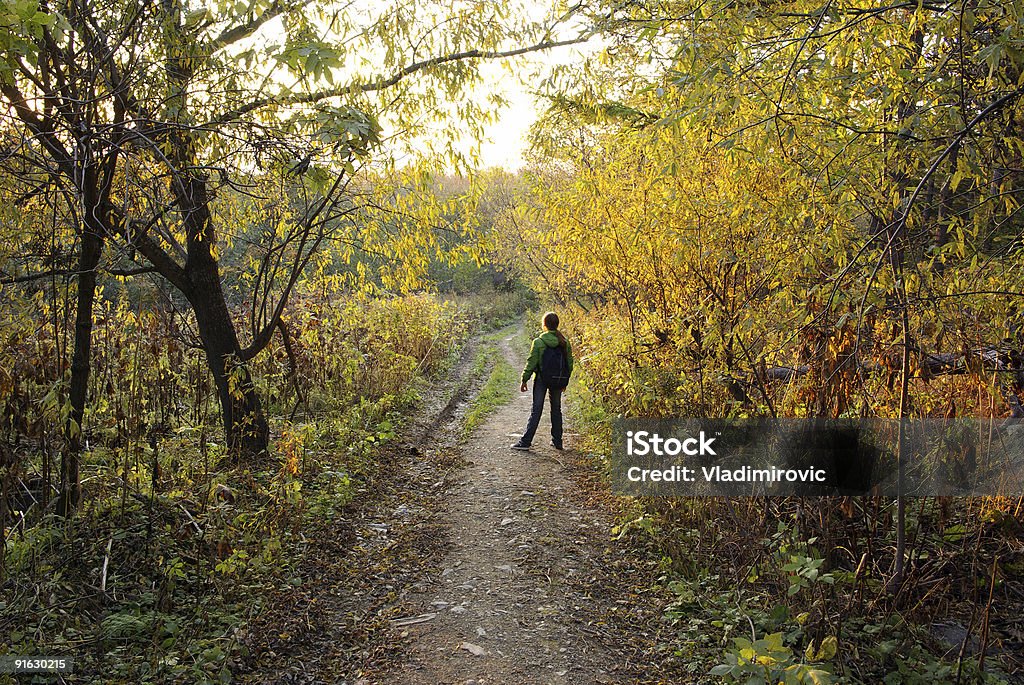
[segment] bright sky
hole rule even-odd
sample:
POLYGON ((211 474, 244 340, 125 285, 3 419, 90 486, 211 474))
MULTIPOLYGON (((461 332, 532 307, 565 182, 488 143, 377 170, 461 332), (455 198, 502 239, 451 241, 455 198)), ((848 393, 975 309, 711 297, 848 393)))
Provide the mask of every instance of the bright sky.
MULTIPOLYGON (((464 96, 485 99, 492 93, 502 95, 509 104, 500 111, 498 120, 485 128, 485 140, 480 144, 479 164, 481 168, 500 167, 513 172, 523 166, 529 129, 548 105, 532 94, 551 67, 563 64, 580 63, 597 48, 595 39, 586 44, 559 47, 544 51, 526 54, 509 62, 516 65, 514 72, 498 60, 485 61, 479 66, 485 81, 475 91, 464 96)), ((550 15, 550 0, 518 0, 539 19, 550 15)), ((277 19, 265 26, 262 32, 262 41, 283 41, 281 20, 277 19)), ((566 27, 554 36, 556 40, 570 37, 573 29, 566 27)), ((473 141, 466 137, 460 147, 464 153, 468 153, 473 141)), ((387 121, 382 121, 387 137, 387 121)), ((414 140, 411 145, 417 147, 414 140)))
POLYGON ((540 72, 530 83, 522 85, 519 78, 497 64, 485 64, 482 70, 485 75, 484 96, 488 90, 502 94, 509 103, 502 111, 497 122, 487 127, 486 135, 489 140, 481 144, 480 161, 481 167, 501 167, 511 171, 518 170, 524 163, 523 157, 527 143, 526 139, 530 127, 546 107, 546 103, 538 100, 531 92, 543 77, 544 70, 556 65, 583 61, 584 52, 595 48, 582 45, 556 48, 541 54, 537 53, 526 56, 524 68, 521 73, 540 72))

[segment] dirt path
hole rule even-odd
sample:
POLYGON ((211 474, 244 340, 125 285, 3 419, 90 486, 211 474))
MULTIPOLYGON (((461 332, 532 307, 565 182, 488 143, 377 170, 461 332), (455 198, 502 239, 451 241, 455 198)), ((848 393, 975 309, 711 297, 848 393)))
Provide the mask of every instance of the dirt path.
MULTIPOLYGON (((494 412, 460 449, 465 465, 452 473, 446 512, 450 541, 447 556, 400 604, 400 616, 391 623, 400 630, 406 660, 376 682, 414 685, 585 684, 620 682, 617 659, 597 637, 604 608, 586 590, 602 571, 600 548, 607 540, 608 523, 605 513, 584 503, 563 469, 569 453, 559 453, 547 444, 551 427, 546 414, 530 452, 519 452, 508 449, 524 425, 530 409, 530 393, 518 393, 511 402, 494 412)), ((521 368, 521 354, 512 350, 513 331, 500 343, 501 352, 514 368, 521 368)))
MULTIPOLYGON (((402 431, 403 439, 378 455, 378 472, 354 504, 304 531, 300 585, 273 593, 272 608, 245 629, 250 655, 242 682, 254 685, 530 685, 666 682, 651 671, 657 644, 662 602, 650 590, 659 574, 658 561, 608 537, 612 522, 607 509, 593 503, 579 483, 594 475, 592 467, 580 464, 572 433, 567 433, 565 453, 549 448, 550 422, 545 415, 530 453, 508 449, 526 423, 530 407, 529 393, 519 394, 488 418, 467 441, 462 441, 463 412, 494 364, 474 379, 471 371, 482 340, 473 340, 446 379, 426 389, 416 413, 402 431)), ((517 370, 523 363, 522 352, 513 349, 516 326, 501 332, 500 353, 517 370)))

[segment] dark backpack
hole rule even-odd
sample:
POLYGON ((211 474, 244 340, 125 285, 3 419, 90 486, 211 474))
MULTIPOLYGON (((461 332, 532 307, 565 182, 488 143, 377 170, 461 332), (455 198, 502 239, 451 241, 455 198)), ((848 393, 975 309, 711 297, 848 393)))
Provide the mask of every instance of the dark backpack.
POLYGON ((569 383, 570 373, 568 368, 566 348, 561 345, 554 347, 545 347, 540 364, 540 376, 545 385, 550 388, 565 389, 569 383))

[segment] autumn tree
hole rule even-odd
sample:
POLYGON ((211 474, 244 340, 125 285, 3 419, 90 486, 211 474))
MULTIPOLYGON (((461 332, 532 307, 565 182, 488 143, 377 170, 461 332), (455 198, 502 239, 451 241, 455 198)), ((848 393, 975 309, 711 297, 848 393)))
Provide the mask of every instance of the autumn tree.
MULTIPOLYGON (((613 401, 641 412, 667 412, 697 405, 702 411, 806 415, 907 417, 991 411, 1020 418, 1024 365, 1019 332, 1021 189, 1021 2, 780 2, 640 2, 592 4, 588 10, 608 23, 607 48, 584 68, 564 69, 550 80, 551 113, 534 136, 561 163, 540 165, 549 180, 536 195, 551 236, 542 227, 536 241, 552 262, 544 277, 599 285, 595 298, 625 309, 624 337, 633 348, 616 352, 632 361, 632 374, 608 360, 613 401), (925 383, 946 375, 967 376, 993 398, 991 407, 960 407, 925 383), (729 395, 708 393, 710 375, 729 395), (693 277, 674 290, 675 273, 693 277)), ((904 577, 903 505, 898 501, 893 586, 904 577)))
MULTIPOLYGON (((601 117, 635 129, 654 125, 679 127, 738 157, 778 160, 785 174, 814 184, 807 203, 811 214, 821 212, 823 230, 829 216, 843 216, 852 226, 862 249, 835 264, 832 298, 867 275, 872 285, 861 306, 886 307, 894 297, 905 307, 931 308, 935 326, 954 325, 937 296, 1001 294, 1004 309, 1010 288, 996 276, 1008 259, 1015 259, 1020 233, 1019 201, 1021 140, 1021 15, 1024 9, 1019 2, 919 3, 873 3, 846 0, 825 2, 741 3, 598 3, 591 11, 611 17, 610 47, 586 70, 565 71, 551 82, 559 116, 601 117), (932 279, 941 273, 942 292, 932 292, 932 279)), ((997 331, 966 331, 994 341, 1002 337, 997 331)), ((907 350, 923 352, 920 342, 906 339, 907 350)))
MULTIPOLYGON (((8 129, 15 131, 18 149, 41 161, 36 171, 71 194, 79 210, 77 317, 68 434, 75 453, 87 388, 91 313, 96 271, 107 243, 128 267, 151 272, 181 293, 191 308, 218 391, 227 442, 239 454, 255 454, 267 448, 267 424, 246 363, 271 340, 298 275, 353 209, 345 187, 386 131, 390 136, 422 134, 430 124, 453 114, 468 124, 471 134, 488 114, 472 100, 454 96, 476 82, 479 60, 504 58, 561 44, 554 34, 559 20, 529 21, 503 4, 391 3, 364 7, 326 2, 259 0, 199 5, 179 0, 157 2, 47 3, 19 0, 3 3, 0 74, 8 129), (221 200, 241 194, 256 195, 276 214, 254 267, 274 297, 255 309, 261 318, 248 340, 241 340, 222 286, 220 255, 237 231, 221 200), (265 189, 283 189, 302 206, 281 207, 265 189)), ((433 136, 441 152, 454 153, 461 132, 448 128, 449 135, 433 136)), ((75 483, 74 458, 65 471, 70 488, 75 483)))

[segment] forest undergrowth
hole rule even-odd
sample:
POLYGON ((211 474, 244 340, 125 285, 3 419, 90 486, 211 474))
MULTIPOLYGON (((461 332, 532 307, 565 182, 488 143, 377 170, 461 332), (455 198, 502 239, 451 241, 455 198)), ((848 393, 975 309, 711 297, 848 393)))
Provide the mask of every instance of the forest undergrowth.
MULTIPOLYGON (((627 357, 628 337, 616 337, 606 312, 601 318, 576 310, 574 318, 583 364, 572 404, 585 452, 619 518, 612 536, 660 558, 660 588, 665 594, 658 660, 663 671, 695 682, 766 683, 1014 683, 1024 674, 1021 647, 1024 601, 1024 531, 1019 498, 909 498, 907 521, 909 567, 902 584, 891 584, 896 542, 894 500, 880 497, 780 498, 618 497, 607 491, 612 419, 629 405, 629 383, 617 361, 627 357)), ((639 368, 634 372, 645 377, 638 388, 649 393, 649 374, 671 372, 666 368, 639 368)), ((668 391, 655 395, 661 402, 672 395, 668 391)))
MULTIPOLYGON (((0 633, 6 654, 74 654, 75 681, 102 676, 103 682, 233 682, 253 646, 288 638, 286 621, 272 638, 265 616, 281 610, 302 580, 301 561, 312 544, 322 554, 341 553, 352 540, 322 538, 325 524, 354 515, 374 493, 372 482, 389 462, 385 454, 428 383, 443 378, 471 333, 509 321, 523 305, 522 295, 495 293, 482 297, 443 298, 427 295, 382 298, 354 295, 317 300, 311 295, 298 299, 287 321, 289 343, 278 342, 256 363, 272 426, 273 449, 259 460, 239 464, 226 450, 218 426, 217 404, 199 352, 180 343, 176 327, 188 324, 159 313, 135 311, 123 298, 104 302, 96 332, 95 402, 87 418, 88 446, 82 457, 83 506, 77 516, 65 519, 56 514, 55 448, 46 441, 50 426, 61 419, 61 407, 48 400, 58 370, 48 365, 59 339, 5 325, 9 362, 30 368, 6 397, 7 448, 19 454, 18 468, 6 471, 4 485, 13 503, 3 559, 0 633)), ((37 682, 53 682, 53 675, 38 675, 37 682)))

